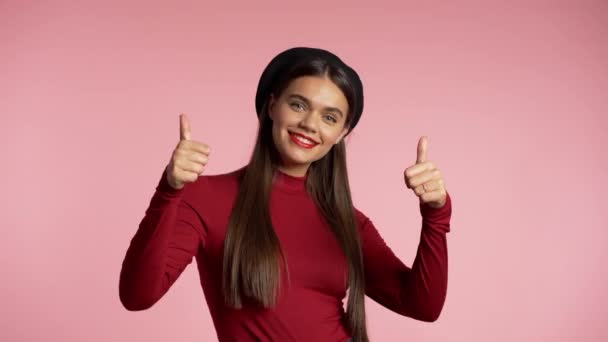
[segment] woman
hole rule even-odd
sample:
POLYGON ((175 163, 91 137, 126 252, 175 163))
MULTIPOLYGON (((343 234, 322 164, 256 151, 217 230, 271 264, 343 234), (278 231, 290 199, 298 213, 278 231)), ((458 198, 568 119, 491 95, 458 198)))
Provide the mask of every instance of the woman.
POLYGON ((358 123, 363 107, 363 88, 357 73, 331 52, 322 49, 297 47, 282 52, 272 59, 261 76, 256 96, 259 127, 255 146, 249 164, 237 170, 220 175, 202 175, 210 153, 209 145, 192 140, 189 123, 185 115, 180 115, 180 138, 124 259, 119 283, 121 303, 129 310, 148 309, 163 296, 195 256, 201 283, 219 341, 368 341, 364 303, 365 295, 398 314, 424 321, 436 320, 444 304, 447 286, 447 256, 446 233, 450 231, 451 202, 439 170, 426 157, 426 138, 419 140, 417 163, 404 171, 405 184, 419 196, 422 219, 421 239, 412 269, 403 264, 385 243, 369 218, 353 206, 348 180, 344 139, 358 123), (347 311, 342 304, 348 289, 347 311))

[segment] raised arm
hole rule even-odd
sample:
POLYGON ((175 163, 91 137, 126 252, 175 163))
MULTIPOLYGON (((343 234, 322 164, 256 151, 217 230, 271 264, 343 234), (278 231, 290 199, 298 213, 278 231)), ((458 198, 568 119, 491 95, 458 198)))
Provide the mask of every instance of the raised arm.
MULTIPOLYGON (((158 301, 169 289, 197 253, 199 248, 204 245, 204 227, 196 212, 184 198, 187 187, 177 190, 171 187, 167 181, 165 171, 158 184, 143 218, 128 248, 121 269, 119 285, 119 295, 121 302, 126 309, 132 311, 148 309, 158 301)), ((204 181, 203 177, 198 181, 204 181)))
POLYGON ((172 153, 170 161, 162 174, 150 203, 135 235, 132 239, 123 262, 119 284, 119 298, 127 310, 144 310, 155 304, 169 289, 204 244, 206 235, 203 222, 187 199, 194 198, 192 185, 186 184, 196 182, 205 188, 206 177, 200 177, 208 161, 210 147, 206 144, 193 140, 188 116, 182 113, 179 117, 180 139, 172 153))
POLYGON ((424 203, 420 203, 420 209, 422 216, 422 224, 421 235, 415 259, 411 268, 405 265, 393 252, 385 242, 369 218, 357 211, 362 225, 361 231, 364 260, 366 289, 366 295, 378 303, 391 310, 402 315, 423 321, 432 322, 438 318, 445 302, 447 287, 448 257, 447 252, 446 233, 450 231, 451 201, 448 193, 445 205, 440 208, 433 208, 424 203))

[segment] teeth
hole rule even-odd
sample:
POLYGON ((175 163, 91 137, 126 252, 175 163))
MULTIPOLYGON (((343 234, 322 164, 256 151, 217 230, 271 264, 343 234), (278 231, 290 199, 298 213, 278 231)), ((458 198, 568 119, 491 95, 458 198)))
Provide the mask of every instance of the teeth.
POLYGON ((300 141, 306 144, 309 144, 312 145, 316 143, 308 139, 302 137, 298 135, 294 134, 294 137, 300 141))

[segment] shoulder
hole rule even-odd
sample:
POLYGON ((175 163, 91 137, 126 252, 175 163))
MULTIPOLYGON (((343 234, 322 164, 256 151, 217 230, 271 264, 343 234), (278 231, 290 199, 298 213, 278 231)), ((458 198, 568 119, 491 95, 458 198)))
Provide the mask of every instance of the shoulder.
POLYGON ((244 173, 245 168, 244 166, 237 169, 229 171, 223 173, 208 175, 210 174, 204 174, 200 176, 196 183, 204 183, 211 186, 218 187, 223 187, 238 186, 242 177, 244 173))
POLYGON ((191 199, 203 200, 206 194, 213 194, 213 199, 218 199, 218 197, 230 196, 235 195, 238 189, 245 167, 240 167, 240 168, 222 173, 212 174, 201 174, 195 182, 188 184, 187 189, 184 194, 186 198, 191 199))
POLYGON ((358 228, 361 229, 365 227, 367 225, 371 223, 371 221, 369 218, 363 211, 356 207, 353 207, 355 216, 355 218, 358 228))

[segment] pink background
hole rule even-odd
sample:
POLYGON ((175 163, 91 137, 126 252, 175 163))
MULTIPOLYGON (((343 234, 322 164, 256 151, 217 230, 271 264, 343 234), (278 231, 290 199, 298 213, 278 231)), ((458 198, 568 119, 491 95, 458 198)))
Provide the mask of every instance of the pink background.
POLYGON ((298 45, 323 47, 339 55, 359 72, 365 87, 365 110, 358 127, 347 141, 349 170, 355 205, 369 215, 396 254, 409 266, 415 257, 421 222, 416 195, 404 186, 403 170, 415 162, 418 137, 429 136, 428 156, 440 169, 453 200, 452 232, 448 236, 450 265, 447 301, 438 322, 426 323, 400 316, 367 299, 368 323, 372 341, 606 341, 608 337, 608 211, 606 207, 608 164, 608 4, 602 1, 518 2, 464 2, 449 5, 425 2, 318 2, 208 5, 205 1, 140 1, 56 2, 0 1, 0 6, 1 220, 2 226, 0 332, 1 341, 215 341, 216 337, 193 262, 159 303, 145 312, 128 312, 118 301, 118 278, 122 260, 179 136, 179 112, 190 114, 193 137, 215 149, 206 174, 232 171, 248 161, 257 127, 254 111, 255 88, 263 68, 277 52, 298 45))

